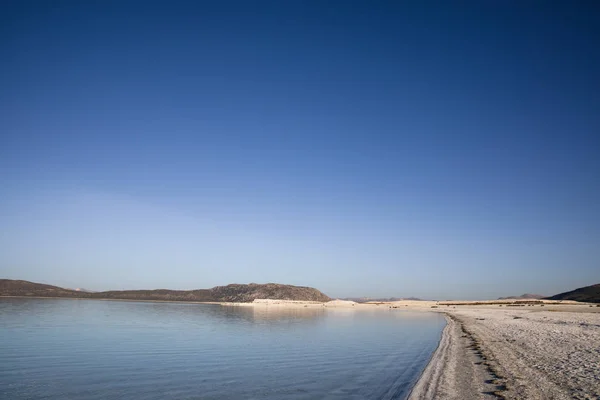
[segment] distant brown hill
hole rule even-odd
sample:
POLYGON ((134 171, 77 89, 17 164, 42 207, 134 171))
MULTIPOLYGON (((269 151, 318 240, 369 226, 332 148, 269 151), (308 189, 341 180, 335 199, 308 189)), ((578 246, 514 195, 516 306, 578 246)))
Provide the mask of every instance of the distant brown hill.
POLYGON ((527 293, 519 296, 515 296, 503 297, 498 298, 498 300, 502 300, 519 299, 543 299, 545 296, 537 294, 531 294, 527 293))
POLYGON ((145 290, 108 291, 91 293, 66 289, 55 286, 19 280, 0 279, 0 296, 51 297, 106 299, 179 301, 216 302, 251 302, 255 299, 266 299, 312 301, 319 301, 323 302, 331 300, 328 296, 313 288, 272 283, 264 284, 232 284, 225 286, 220 286, 209 289, 185 290, 171 290, 165 289, 145 290))
POLYGON ((0 279, 0 296, 26 296, 49 297, 86 297, 89 293, 84 293, 73 290, 50 285, 37 283, 21 280, 0 279))
POLYGON ((315 288, 278 284, 273 283, 261 284, 250 283, 252 284, 232 284, 225 286, 219 286, 209 289, 215 297, 220 299, 225 302, 251 302, 255 299, 270 299, 291 300, 314 301, 324 302, 332 300, 330 298, 315 288))
POLYGON ((573 300, 583 302, 587 302, 600 303, 600 284, 596 284, 594 285, 588 286, 576 289, 572 291, 561 293, 547 298, 545 299, 552 300, 573 300))

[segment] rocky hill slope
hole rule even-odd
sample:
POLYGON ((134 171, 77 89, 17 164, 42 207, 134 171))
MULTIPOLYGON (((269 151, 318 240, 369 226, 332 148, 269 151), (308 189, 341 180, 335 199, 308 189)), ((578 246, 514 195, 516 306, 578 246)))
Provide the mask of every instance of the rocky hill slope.
POLYGON ((255 299, 301 300, 306 301, 315 301, 324 302, 332 300, 330 298, 318 290, 313 288, 271 283, 265 284, 258 284, 252 283, 247 285, 237 284, 233 284, 215 287, 210 290, 215 297, 220 299, 225 302, 251 302, 255 299))
POLYGON ((583 302, 587 302, 600 303, 600 284, 596 284, 594 285, 588 286, 576 289, 572 291, 561 293, 547 298, 545 299, 552 300, 573 300, 583 302))
POLYGON ((94 293, 71 290, 49 285, 19 280, 0 279, 0 296, 49 297, 108 299, 143 300, 180 301, 219 302, 251 302, 255 299, 266 299, 312 301, 320 301, 325 302, 331 300, 328 296, 313 288, 272 283, 264 284, 232 284, 225 286, 218 286, 211 289, 185 290, 170 290, 164 289, 146 290, 107 291, 94 293))
POLYGON ((87 297, 87 293, 45 284, 36 283, 22 280, 18 280, 0 279, 0 296, 25 296, 48 297, 87 297))

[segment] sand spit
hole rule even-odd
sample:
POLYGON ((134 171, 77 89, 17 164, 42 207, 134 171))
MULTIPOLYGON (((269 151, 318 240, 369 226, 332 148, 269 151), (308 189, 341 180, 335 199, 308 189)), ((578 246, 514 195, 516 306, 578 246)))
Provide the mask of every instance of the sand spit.
POLYGON ((600 399, 600 315, 598 308, 587 305, 564 305, 551 308, 538 306, 506 308, 486 306, 478 307, 459 307, 446 310, 448 322, 438 348, 412 393, 409 399, 483 399, 487 398, 522 399, 600 399))
POLYGON ((256 304, 273 305, 290 305, 294 306, 311 304, 312 305, 320 305, 324 302, 313 301, 309 301, 287 300, 264 299, 255 299, 251 304, 258 305, 256 304))

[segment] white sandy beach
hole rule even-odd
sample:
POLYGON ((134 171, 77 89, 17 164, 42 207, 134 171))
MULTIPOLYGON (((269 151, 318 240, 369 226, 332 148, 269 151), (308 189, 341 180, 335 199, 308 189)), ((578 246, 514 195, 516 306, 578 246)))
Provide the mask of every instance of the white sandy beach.
POLYGON ((411 399, 465 399, 488 398, 527 399, 600 399, 600 315, 598 307, 586 305, 563 305, 543 308, 539 306, 513 308, 485 306, 475 307, 463 307, 447 310, 449 322, 439 347, 412 394, 411 399))

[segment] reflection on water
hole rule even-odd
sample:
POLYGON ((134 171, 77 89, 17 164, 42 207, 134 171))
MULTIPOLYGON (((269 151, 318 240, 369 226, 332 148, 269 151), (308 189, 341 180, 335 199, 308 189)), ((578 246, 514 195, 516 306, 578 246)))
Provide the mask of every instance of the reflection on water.
POLYGON ((299 322, 306 322, 306 320, 324 318, 325 316, 325 310, 322 308, 299 308, 301 307, 295 308, 258 306, 256 307, 232 307, 235 308, 245 308, 250 309, 255 322, 259 322, 267 320, 270 321, 277 321, 290 323, 299 322))
POLYGON ((0 299, 0 398, 13 399, 45 398, 50 399, 155 399, 174 398, 197 399, 303 399, 322 398, 326 399, 403 398, 422 370, 436 346, 445 322, 438 314, 386 310, 360 311, 348 309, 262 307, 227 307, 198 304, 45 299, 0 299))

